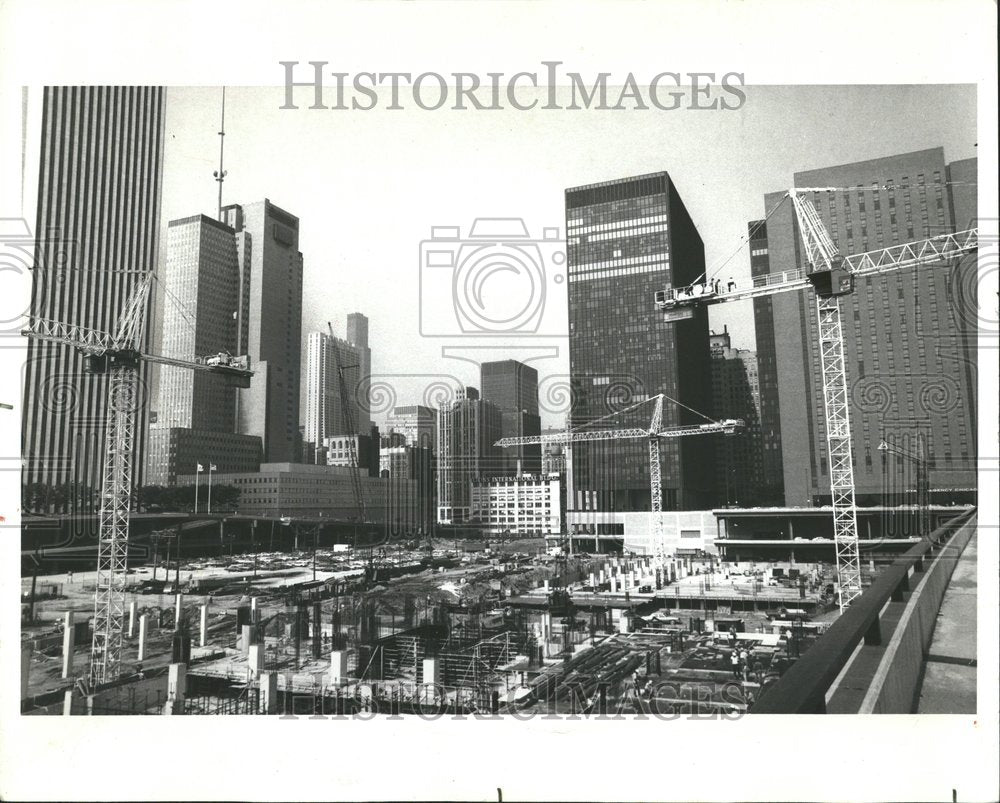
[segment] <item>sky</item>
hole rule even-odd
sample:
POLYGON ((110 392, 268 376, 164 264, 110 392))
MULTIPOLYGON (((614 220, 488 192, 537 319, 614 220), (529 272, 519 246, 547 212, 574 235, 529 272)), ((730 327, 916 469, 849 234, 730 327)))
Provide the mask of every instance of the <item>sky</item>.
MULTIPOLYGON (((328 320, 342 337, 347 313, 359 311, 369 316, 373 379, 386 393, 373 405, 376 421, 390 404, 423 403, 428 386, 478 384, 478 361, 511 357, 532 362, 544 386, 568 375, 565 282, 550 257, 559 249, 541 246, 545 270, 540 336, 477 338, 461 333, 451 311, 447 272, 428 270, 420 248, 434 227, 459 226, 463 237, 476 218, 521 218, 533 238, 556 226, 564 236, 563 191, 568 187, 658 171, 668 171, 703 239, 709 271, 728 260, 721 277, 749 278, 749 254, 743 244, 748 221, 764 217, 763 194, 789 188, 795 172, 943 145, 948 162, 975 156, 976 103, 974 86, 903 85, 899 86, 746 86, 746 101, 739 110, 646 110, 424 111, 408 103, 405 111, 310 110, 303 94, 298 110, 282 109, 284 89, 229 87, 226 92, 224 203, 250 203, 265 197, 300 218, 300 249, 304 257, 303 360, 307 333, 325 329, 328 320)), ((216 216, 221 87, 168 90, 162 216, 164 236, 167 221, 201 212, 216 216)), ((751 303, 741 302, 710 308, 711 328, 729 327, 736 347, 755 348, 751 303)), ((483 286, 487 307, 518 309, 524 277, 498 274, 483 286)), ((566 410, 542 389, 542 426, 561 426, 566 410)), ((167 254, 161 241, 160 265, 167 254)))

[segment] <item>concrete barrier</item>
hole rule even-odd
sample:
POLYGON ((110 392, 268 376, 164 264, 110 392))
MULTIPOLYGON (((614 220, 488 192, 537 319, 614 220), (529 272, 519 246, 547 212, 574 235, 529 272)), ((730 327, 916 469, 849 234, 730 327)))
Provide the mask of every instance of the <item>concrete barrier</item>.
POLYGON ((943 598, 958 561, 975 531, 977 520, 973 519, 955 533, 942 553, 937 556, 927 570, 922 581, 913 592, 887 646, 858 713, 908 714, 913 712, 925 658, 929 649, 943 598))

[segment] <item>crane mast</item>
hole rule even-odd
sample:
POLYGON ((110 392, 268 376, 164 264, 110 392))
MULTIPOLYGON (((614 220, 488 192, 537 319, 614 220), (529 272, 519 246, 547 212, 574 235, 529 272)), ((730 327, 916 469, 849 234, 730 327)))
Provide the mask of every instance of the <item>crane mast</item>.
POLYGON ((591 430, 572 430, 564 433, 530 436, 501 438, 494 445, 501 447, 507 447, 556 443, 570 445, 574 443, 612 440, 647 439, 648 444, 653 546, 656 560, 662 563, 665 556, 663 550, 662 499, 662 481, 660 455, 660 439, 719 433, 729 435, 737 434, 743 431, 745 424, 741 419, 730 419, 703 424, 662 428, 662 421, 664 394, 659 395, 624 409, 619 413, 627 413, 652 400, 654 404, 649 427, 591 430))
POLYGON ((953 259, 978 247, 978 229, 972 229, 844 257, 840 255, 812 202, 803 195, 807 192, 830 192, 838 188, 794 188, 785 195, 792 202, 806 255, 807 268, 756 278, 751 288, 740 291, 714 292, 710 282, 696 286, 658 291, 654 300, 669 321, 691 316, 690 307, 773 295, 782 292, 812 288, 815 294, 832 503, 840 605, 841 612, 862 592, 858 543, 848 386, 844 350, 844 338, 839 296, 853 293, 856 278, 953 259))
POLYGON ((141 353, 141 346, 146 319, 148 294, 155 274, 147 272, 126 304, 114 335, 94 329, 32 316, 22 335, 34 339, 74 347, 84 355, 86 372, 108 375, 107 415, 99 515, 98 566, 94 602, 94 618, 89 679, 93 687, 115 680, 120 672, 129 534, 129 521, 134 475, 134 452, 138 415, 142 401, 139 387, 141 364, 145 361, 222 374, 249 383, 248 359, 221 354, 193 361, 141 353))

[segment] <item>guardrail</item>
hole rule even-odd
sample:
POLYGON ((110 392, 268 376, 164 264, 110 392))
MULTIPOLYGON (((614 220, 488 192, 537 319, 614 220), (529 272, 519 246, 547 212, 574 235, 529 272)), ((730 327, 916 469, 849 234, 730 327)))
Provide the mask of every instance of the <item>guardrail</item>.
POLYGON ((937 529, 890 565, 811 648, 762 696, 752 710, 752 714, 826 713, 826 694, 861 643, 876 645, 882 644, 880 614, 889 601, 903 601, 903 594, 911 589, 910 569, 916 574, 924 572, 926 565, 944 549, 950 538, 974 516, 976 511, 972 509, 957 516, 937 529))

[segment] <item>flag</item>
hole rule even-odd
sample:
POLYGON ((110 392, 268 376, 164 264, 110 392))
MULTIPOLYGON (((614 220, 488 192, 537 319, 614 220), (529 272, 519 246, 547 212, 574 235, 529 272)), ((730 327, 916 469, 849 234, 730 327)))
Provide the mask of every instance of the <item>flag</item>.
POLYGON ((203 472, 203 465, 199 463, 197 465, 197 472, 203 472))
POLYGON ((214 464, 210 464, 210 471, 215 471, 217 470, 217 466, 214 464))

